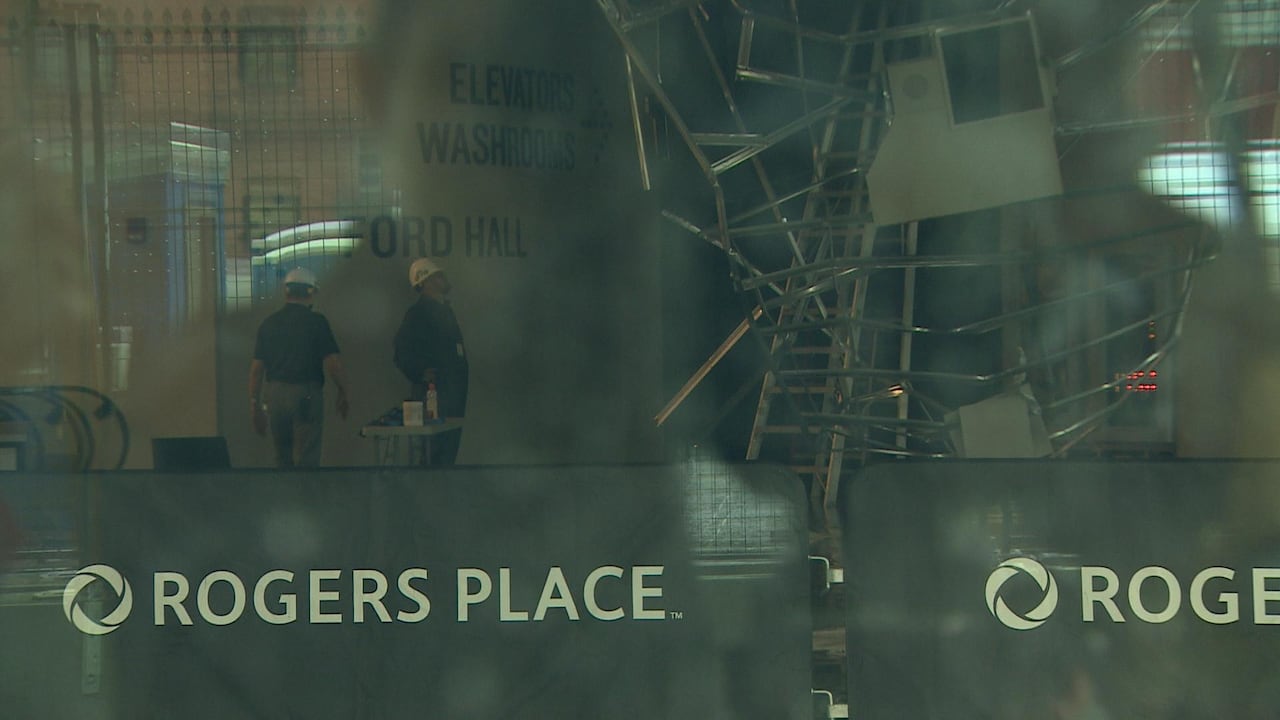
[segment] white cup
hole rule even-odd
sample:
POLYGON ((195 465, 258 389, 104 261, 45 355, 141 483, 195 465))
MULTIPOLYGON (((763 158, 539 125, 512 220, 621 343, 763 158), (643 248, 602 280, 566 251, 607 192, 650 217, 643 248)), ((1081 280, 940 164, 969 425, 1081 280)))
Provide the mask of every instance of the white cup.
POLYGON ((422 426, 424 423, 424 405, 422 401, 405 401, 402 408, 403 422, 403 426, 422 426))

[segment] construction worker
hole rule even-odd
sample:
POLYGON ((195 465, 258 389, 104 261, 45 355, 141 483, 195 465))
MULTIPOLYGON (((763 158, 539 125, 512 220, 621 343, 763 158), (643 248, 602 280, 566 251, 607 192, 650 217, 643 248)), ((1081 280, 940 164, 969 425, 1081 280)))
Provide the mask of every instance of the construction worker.
POLYGON ((258 329, 253 358, 250 366, 249 383, 252 422, 255 432, 263 436, 270 430, 277 467, 319 466, 324 415, 323 388, 326 372, 337 388, 336 410, 341 418, 346 419, 349 409, 348 386, 336 339, 325 316, 311 309, 319 285, 313 272, 304 268, 294 268, 284 278, 285 305, 262 321, 258 329))
MULTIPOLYGON (((442 418, 460 418, 465 414, 469 370, 465 347, 459 323, 446 298, 452 287, 443 269, 431 259, 421 258, 413 262, 409 272, 410 284, 418 295, 416 302, 406 311, 394 339, 394 363, 410 383, 410 399, 419 400, 424 399, 429 386, 434 385, 437 392, 439 413, 442 418)), ((461 429, 440 434, 432 440, 429 464, 443 467, 455 463, 460 444, 461 429)))

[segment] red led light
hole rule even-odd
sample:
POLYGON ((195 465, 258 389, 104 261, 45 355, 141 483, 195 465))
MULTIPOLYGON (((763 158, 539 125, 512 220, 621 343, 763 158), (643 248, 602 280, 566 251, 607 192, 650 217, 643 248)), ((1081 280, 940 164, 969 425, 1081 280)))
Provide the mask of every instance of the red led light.
POLYGON ((1153 380, 1159 376, 1156 369, 1130 371, 1124 373, 1118 372, 1114 373, 1115 383, 1112 389, 1116 392, 1128 391, 1128 392, 1151 393, 1158 391, 1158 384, 1153 380), (1122 388, 1120 383, 1122 379, 1126 381, 1122 388))

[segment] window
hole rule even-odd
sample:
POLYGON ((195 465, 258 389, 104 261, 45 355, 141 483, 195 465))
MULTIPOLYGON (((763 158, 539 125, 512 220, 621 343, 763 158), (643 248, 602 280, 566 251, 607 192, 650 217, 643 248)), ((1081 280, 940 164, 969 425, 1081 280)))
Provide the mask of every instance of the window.
POLYGON ((283 27, 242 28, 239 32, 239 63, 240 81, 244 87, 271 90, 287 90, 297 88, 298 62, 298 34, 296 29, 283 27))
POLYGON ((940 35, 939 39, 953 119, 956 124, 989 119, 1003 115, 1038 109, 1045 106, 1040 82, 1038 58, 1031 26, 1027 20, 1006 23, 940 35))
POLYGON ((1234 179, 1236 168, 1230 157, 1219 144, 1205 142, 1171 143, 1162 147, 1160 152, 1148 158, 1138 174, 1139 183, 1151 194, 1218 229, 1227 229, 1242 221, 1240 209, 1247 205, 1252 214, 1253 229, 1263 240, 1269 282, 1275 292, 1280 293, 1280 140, 1257 140, 1248 142, 1240 162, 1247 202, 1240 203, 1240 187, 1234 179))

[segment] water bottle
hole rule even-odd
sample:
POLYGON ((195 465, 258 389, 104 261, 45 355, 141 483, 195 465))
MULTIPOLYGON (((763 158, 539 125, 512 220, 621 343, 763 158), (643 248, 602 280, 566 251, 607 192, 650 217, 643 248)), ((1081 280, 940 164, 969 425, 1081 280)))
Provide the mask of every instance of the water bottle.
POLYGON ((438 407, 438 394, 434 383, 429 383, 427 387, 424 406, 424 420, 428 422, 433 422, 441 420, 438 407))

